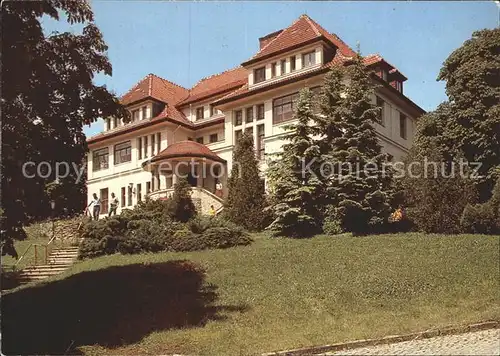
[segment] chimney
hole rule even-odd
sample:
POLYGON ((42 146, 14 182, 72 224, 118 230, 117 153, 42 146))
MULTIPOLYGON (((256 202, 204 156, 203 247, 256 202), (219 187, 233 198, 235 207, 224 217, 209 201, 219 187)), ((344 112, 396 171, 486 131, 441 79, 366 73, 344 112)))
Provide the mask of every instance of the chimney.
POLYGON ((278 30, 278 31, 271 33, 263 37, 259 38, 260 49, 261 49, 265 46, 282 32, 284 30, 278 30))

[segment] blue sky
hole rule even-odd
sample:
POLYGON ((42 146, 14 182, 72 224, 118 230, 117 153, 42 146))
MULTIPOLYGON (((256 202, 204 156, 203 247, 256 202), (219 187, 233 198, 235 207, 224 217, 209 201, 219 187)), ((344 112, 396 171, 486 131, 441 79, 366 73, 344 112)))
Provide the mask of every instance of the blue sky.
MULTIPOLYGON (((379 53, 408 77, 404 90, 406 95, 426 110, 432 110, 446 98, 444 84, 435 80, 443 62, 449 54, 471 36, 474 30, 498 27, 499 7, 493 2, 331 2, 171 2, 149 1, 92 1, 95 20, 109 46, 108 55, 113 67, 113 77, 98 75, 95 80, 97 84, 104 84, 120 96, 150 72, 189 88, 202 78, 237 66, 258 51, 258 38, 269 33, 288 26, 304 12, 330 32, 334 32, 354 49, 359 41, 362 54, 379 53)), ((77 31, 82 27, 72 27, 63 22, 57 23, 45 19, 42 24, 47 32, 68 30, 77 31)), ((101 130, 102 122, 84 130, 88 136, 101 130)))

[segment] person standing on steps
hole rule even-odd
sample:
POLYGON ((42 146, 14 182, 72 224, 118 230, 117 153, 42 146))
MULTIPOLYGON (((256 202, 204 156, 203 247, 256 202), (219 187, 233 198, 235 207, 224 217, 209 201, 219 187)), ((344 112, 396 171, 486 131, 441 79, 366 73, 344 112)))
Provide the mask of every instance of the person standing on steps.
POLYGON ((93 199, 87 207, 87 208, 93 205, 93 210, 92 215, 95 221, 96 219, 96 222, 99 218, 100 211, 101 205, 101 201, 98 197, 96 193, 93 193, 93 199))
POLYGON ((117 208, 119 204, 119 202, 114 193, 111 193, 111 197, 110 208, 108 216, 109 218, 112 214, 115 215, 116 215, 117 208))
POLYGON ((215 190, 216 196, 217 196, 222 199, 223 195, 222 187, 222 183, 218 180, 217 179, 216 186, 216 192, 215 190))

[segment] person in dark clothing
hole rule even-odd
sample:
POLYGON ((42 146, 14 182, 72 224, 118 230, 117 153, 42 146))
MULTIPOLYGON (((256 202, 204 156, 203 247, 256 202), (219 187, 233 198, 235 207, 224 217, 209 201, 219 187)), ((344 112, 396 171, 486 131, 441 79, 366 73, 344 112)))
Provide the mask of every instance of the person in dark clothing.
POLYGON ((98 197, 96 193, 93 193, 93 199, 87 207, 87 208, 93 205, 93 210, 92 215, 95 221, 96 219, 96 222, 99 218, 100 211, 101 207, 101 201, 98 197))

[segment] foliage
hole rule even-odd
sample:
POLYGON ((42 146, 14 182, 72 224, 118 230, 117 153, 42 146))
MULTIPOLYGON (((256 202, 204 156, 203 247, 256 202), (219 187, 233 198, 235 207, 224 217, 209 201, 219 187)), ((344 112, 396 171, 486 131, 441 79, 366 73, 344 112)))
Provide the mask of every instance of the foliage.
POLYGON ((343 233, 341 222, 338 216, 336 216, 335 208, 331 206, 327 209, 323 223, 323 228, 322 228, 324 233, 330 235, 337 235, 343 233))
POLYGON ((418 142, 411 150, 405 162, 407 166, 402 182, 408 219, 413 222, 418 230, 430 233, 460 233, 460 218, 466 205, 476 201, 477 196, 472 179, 468 178, 466 170, 461 176, 459 169, 459 159, 446 160, 434 143, 428 141, 426 146, 418 142))
POLYGON ((447 58, 438 76, 438 80, 446 81, 446 92, 450 102, 445 103, 446 113, 441 107, 435 115, 430 114, 429 121, 434 121, 434 126, 441 126, 442 130, 435 132, 422 130, 422 135, 435 137, 443 148, 443 153, 451 152, 455 155, 462 155, 470 162, 481 162, 479 172, 482 177, 475 182, 478 188, 480 200, 484 202, 491 196, 491 191, 500 171, 500 114, 500 87, 498 83, 500 79, 500 58, 498 54, 500 46, 500 28, 477 31, 472 34, 472 38, 468 40, 447 58))
POLYGON ((474 205, 467 205, 463 213, 460 223, 464 232, 478 233, 483 234, 500 234, 500 179, 498 179, 496 184, 494 187, 492 197, 486 203, 474 205))
POLYGON ((236 144, 233 154, 233 167, 228 182, 228 189, 229 193, 224 205, 224 215, 237 224, 243 226, 247 229, 253 231, 259 231, 264 227, 265 217, 263 213, 265 206, 265 191, 264 182, 260 175, 258 164, 255 154, 254 147, 253 138, 247 134, 243 134, 236 144))
MULTIPOLYGON (((80 213, 85 205, 86 196, 84 159, 87 149, 86 140, 82 128, 102 117, 115 116, 128 120, 127 113, 116 97, 103 86, 96 86, 93 81, 94 75, 100 72, 111 76, 111 66, 106 55, 107 47, 101 34, 94 22, 94 18, 89 3, 85 1, 68 1, 48 0, 43 2, 23 1, 13 1, 2 3, 2 154, 1 172, 2 180, 1 204, 4 210, 2 222, 2 254, 16 254, 11 240, 26 238, 22 228, 25 223, 46 218, 52 213, 48 202, 52 197, 56 202, 56 215, 80 213), (70 32, 44 34, 42 27, 43 15, 58 20, 63 15, 70 24, 82 24, 82 33, 70 32), (67 178, 60 178, 50 198, 45 186, 55 180, 56 162, 67 162, 70 166, 67 178), (34 166, 26 166, 26 173, 34 178, 28 178, 23 172, 23 164, 48 162, 53 170, 50 175, 46 168, 37 176, 34 166), (81 171, 82 175, 78 182, 77 177, 81 171)), ((65 173, 61 165, 61 174, 65 173)))
POLYGON ((230 222, 219 219, 202 216, 196 216, 187 222, 176 221, 172 212, 178 210, 172 208, 172 203, 168 201, 151 200, 144 203, 138 204, 134 209, 118 215, 96 221, 91 221, 85 225, 82 230, 83 243, 80 248, 80 258, 88 258, 117 253, 132 254, 147 252, 174 251, 189 251, 218 248, 225 248, 233 246, 250 244, 251 240, 247 232, 242 228, 230 222))
POLYGON ((294 118, 297 122, 285 128, 290 131, 285 137, 288 143, 284 144, 278 159, 270 164, 267 174, 274 203, 270 208, 275 218, 268 228, 277 236, 304 237, 313 235, 321 230, 321 214, 323 190, 323 185, 319 173, 319 168, 321 163, 320 150, 319 146, 312 136, 317 133, 317 129, 310 125, 314 119, 312 104, 312 92, 306 88, 301 90, 294 118))
POLYGON ((331 83, 327 82, 325 86, 322 110, 324 118, 330 125, 321 125, 326 128, 333 126, 338 130, 333 133, 331 128, 320 133, 327 139, 329 151, 323 156, 330 169, 329 180, 327 184, 327 195, 331 210, 339 221, 343 230, 359 234, 366 234, 372 232, 380 232, 386 229, 394 193, 392 185, 392 170, 388 164, 387 155, 381 153, 381 149, 374 125, 379 119, 379 108, 373 107, 372 100, 374 88, 368 73, 362 61, 362 57, 358 54, 350 65, 344 69, 333 68, 329 78, 334 83, 340 83, 342 77, 348 78, 350 84, 344 88, 346 94, 342 98, 338 92, 332 92, 331 83))
POLYGON ((182 222, 186 222, 194 216, 196 215, 196 209, 193 202, 191 198, 192 189, 186 178, 180 178, 178 182, 174 185, 174 189, 171 206, 172 211, 171 215, 174 219, 182 222))

